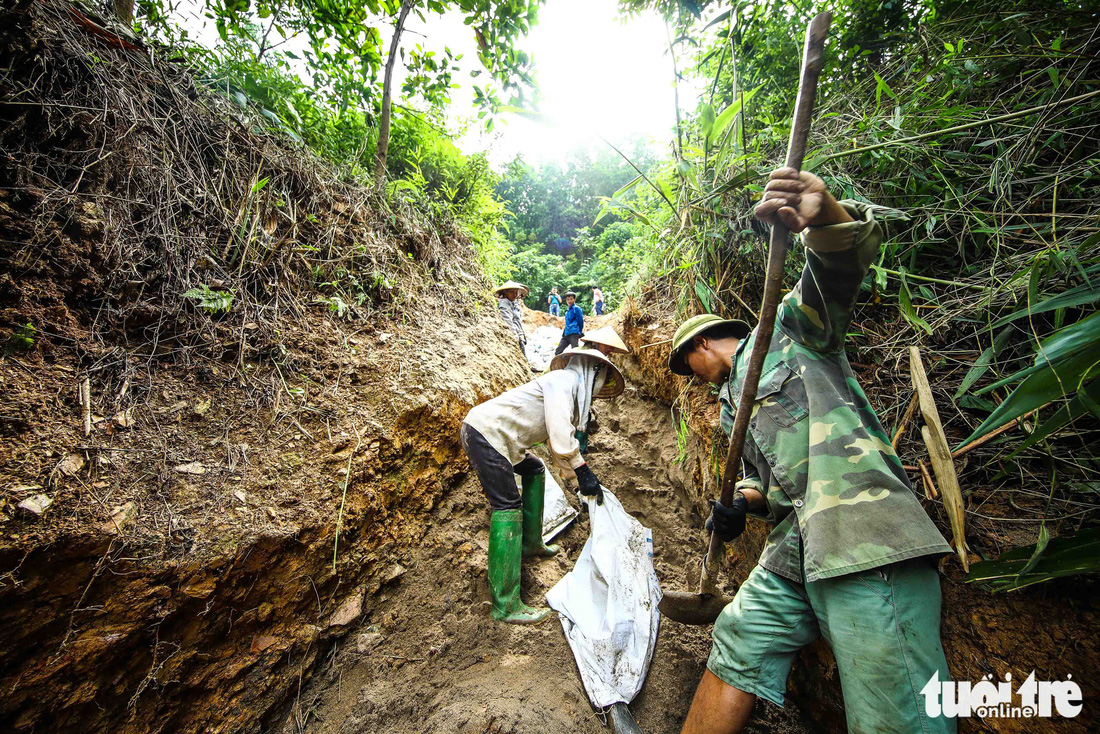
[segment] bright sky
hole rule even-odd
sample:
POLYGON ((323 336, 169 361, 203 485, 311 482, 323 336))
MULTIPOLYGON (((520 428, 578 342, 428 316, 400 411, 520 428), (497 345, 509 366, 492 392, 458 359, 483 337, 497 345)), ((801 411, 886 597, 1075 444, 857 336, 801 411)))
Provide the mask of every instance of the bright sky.
MULTIPOLYGON (((467 153, 487 151, 492 162, 501 167, 520 153, 530 163, 558 160, 575 148, 603 146, 599 134, 617 145, 637 136, 652 139, 654 146, 666 150, 675 128, 673 76, 664 23, 655 12, 621 20, 614 0, 548 0, 539 10, 537 26, 518 45, 534 57, 541 122, 515 114, 502 115, 494 132, 486 135, 474 115, 471 71, 482 68, 477 58, 475 36, 458 12, 442 16, 428 13, 426 23, 411 15, 401 42, 406 49, 420 44, 441 54, 445 46, 462 55, 462 70, 454 79, 462 87, 453 91, 450 116, 457 130, 468 119, 467 133, 457 143, 467 153)), ((210 46, 218 36, 202 16, 200 0, 181 0, 176 10, 195 38, 210 46)), ((694 109, 696 93, 688 84, 680 83, 680 108, 694 109)), ((399 63, 395 73, 394 88, 399 90, 404 73, 399 63)), ((381 25, 382 37, 387 44, 393 26, 381 25)), ((300 51, 301 42, 295 38, 285 48, 300 51)))
MULTIPOLYGON (((513 114, 505 115, 494 132, 486 136, 475 121, 459 144, 467 153, 487 149, 493 162, 501 165, 520 153, 530 162, 559 159, 574 148, 602 145, 597 135, 602 135, 617 144, 637 135, 650 139, 664 147, 674 136, 675 114, 672 65, 668 56, 664 22, 654 12, 620 21, 615 0, 549 0, 539 11, 538 24, 519 46, 534 56, 539 106, 545 122, 513 114)), ((454 52, 465 54, 462 62, 469 68, 481 68, 476 57, 473 34, 458 15, 429 17, 427 25, 418 21, 408 29, 424 36, 409 35, 406 46, 421 40, 428 49, 449 46, 454 52)), ((463 89, 455 90, 452 117, 469 116, 472 102, 471 82, 467 71, 458 77, 463 89)), ((686 109, 694 107, 694 91, 681 84, 681 106, 686 109)))

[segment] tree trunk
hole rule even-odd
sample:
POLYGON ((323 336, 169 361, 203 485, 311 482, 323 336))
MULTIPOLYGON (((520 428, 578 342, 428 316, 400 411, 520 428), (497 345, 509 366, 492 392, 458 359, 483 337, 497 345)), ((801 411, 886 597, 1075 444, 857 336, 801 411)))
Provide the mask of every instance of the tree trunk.
POLYGON ((113 7, 116 17, 124 24, 129 27, 133 20, 134 0, 113 0, 113 7))
POLYGON ((381 184, 385 179, 387 155, 390 133, 391 99, 392 87, 392 73, 396 62, 400 40, 406 19, 413 6, 413 0, 403 0, 396 23, 390 45, 385 71, 381 114, 375 160, 375 178, 377 183, 381 184))

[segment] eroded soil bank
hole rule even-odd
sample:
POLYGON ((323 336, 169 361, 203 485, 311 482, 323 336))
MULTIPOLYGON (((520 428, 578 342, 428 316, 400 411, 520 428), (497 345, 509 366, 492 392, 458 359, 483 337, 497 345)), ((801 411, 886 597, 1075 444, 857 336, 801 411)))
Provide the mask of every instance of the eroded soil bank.
MULTIPOLYGON (((298 696, 282 728, 283 733, 348 734, 355 732, 501 732, 553 734, 608 731, 587 700, 556 614, 540 625, 524 627, 500 624, 490 619, 486 569, 489 511, 476 478, 470 475, 433 510, 422 541, 403 562, 407 570, 371 602, 360 626, 339 643, 321 675, 298 696)), ((688 583, 686 567, 696 561, 704 542, 699 513, 683 499, 683 460, 667 407, 630 388, 623 396, 598 407, 602 429, 592 440, 589 460, 605 485, 614 491, 630 513, 653 530, 655 564, 664 587, 678 589, 688 583)), ((709 651, 709 628, 685 626, 663 619, 652 664, 645 686, 630 708, 645 731, 660 734, 679 731, 709 651)), ((557 539, 563 551, 555 558, 524 561, 524 596, 530 603, 542 603, 545 593, 572 567, 589 533, 585 513, 557 539)), ((761 705, 751 732, 809 732, 795 709, 761 705)))

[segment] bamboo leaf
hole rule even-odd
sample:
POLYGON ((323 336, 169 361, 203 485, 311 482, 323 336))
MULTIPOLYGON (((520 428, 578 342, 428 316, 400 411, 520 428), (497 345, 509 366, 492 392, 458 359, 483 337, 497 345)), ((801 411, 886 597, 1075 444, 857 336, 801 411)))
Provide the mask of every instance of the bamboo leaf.
MULTIPOLYGON (((994 385, 1006 384, 1020 378, 1025 378, 984 422, 963 443, 967 443, 1047 403, 1078 390, 1084 384, 1100 373, 1100 363, 1096 348, 1100 341, 1100 312, 1058 331, 1044 341, 1036 358, 1036 364, 994 385)), ((982 394, 992 388, 985 388, 977 393, 982 394)))
POLYGON ((760 87, 757 87, 739 96, 716 117, 711 128, 708 140, 712 143, 719 139, 736 116, 741 110, 743 105, 748 103, 752 98, 760 87))
POLYGON ((713 305, 711 301, 711 297, 710 290, 707 286, 701 279, 697 278, 694 285, 695 291, 704 307, 706 313, 713 313, 713 305))
POLYGON ((1029 560, 1016 576, 1018 581, 1038 564, 1050 541, 1050 536, 1044 521, 1041 525, 1038 539, 1033 552, 1029 560))
POLYGON ((982 352, 964 377, 954 397, 958 399, 969 390, 972 385, 987 371, 992 360, 996 358, 1008 343, 1013 331, 1012 329, 1003 329, 995 338, 992 345, 982 352))
MULTIPOLYGON (((1061 329, 1043 341, 1037 351, 1033 365, 983 388, 974 393, 980 395, 1020 380, 1047 369, 1060 362, 1080 358, 1081 353, 1100 344, 1100 312, 1091 315, 1067 327, 1061 329)), ((1068 371, 1066 379, 1071 379, 1074 385, 1080 381, 1082 373, 1068 371)))
POLYGON ((899 296, 900 308, 903 315, 911 324, 919 328, 923 329, 926 333, 931 334, 933 330, 929 324, 917 314, 915 309, 912 304, 908 286, 904 274, 901 278, 901 287, 899 290, 899 296))
MULTIPOLYGON (((1100 300, 1100 283, 1086 284, 1072 288, 1036 304, 1030 308, 1030 313, 1034 315, 1061 308, 1075 307, 1091 303, 1100 300)), ((991 328, 998 328, 1029 314, 1029 309, 1025 308, 1016 311, 992 323, 991 328)))
POLYGON ((1086 413, 1092 412, 1089 406, 1090 402, 1094 404, 1100 401, 1100 381, 1092 381, 1079 390, 1076 395, 1060 407, 1037 427, 1035 431, 1014 449, 1005 459, 1011 459, 1031 446, 1045 439, 1074 421, 1086 413))
POLYGON ((648 226, 656 230, 656 228, 649 218, 633 207, 621 201, 616 200, 609 197, 599 197, 604 203, 599 216, 596 221, 599 221, 606 213, 612 209, 622 209, 628 212, 634 217, 648 226))
POLYGON ((1029 564, 1036 554, 1039 543, 1011 550, 993 561, 986 561, 975 564, 966 579, 968 583, 978 582, 989 585, 994 592, 1011 591, 1058 578, 1070 577, 1100 571, 1100 529, 1090 528, 1074 536, 1049 539, 1040 557, 1034 564, 1029 564))
POLYGON ((626 184, 614 192, 611 198, 616 199, 620 198, 624 194, 631 190, 642 180, 642 176, 638 175, 626 184))
POLYGON ((715 120, 715 115, 713 106, 704 103, 700 105, 698 123, 699 121, 700 131, 704 139, 711 140, 711 133, 715 120))

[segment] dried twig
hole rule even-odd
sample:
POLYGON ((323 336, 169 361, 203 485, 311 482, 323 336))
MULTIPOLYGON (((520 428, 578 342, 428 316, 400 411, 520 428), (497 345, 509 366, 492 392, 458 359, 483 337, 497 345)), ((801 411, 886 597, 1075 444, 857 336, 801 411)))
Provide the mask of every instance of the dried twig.
POLYGON ((78 395, 80 404, 82 408, 83 420, 83 428, 85 437, 90 435, 92 426, 91 419, 90 390, 90 379, 86 376, 78 386, 78 395))
POLYGON ((952 458, 957 458, 983 445, 994 438, 1006 432, 1037 413, 1037 411, 1050 405, 1050 402, 1039 408, 1015 419, 996 429, 972 441, 957 449, 951 453, 952 458))
POLYGON ((347 463, 341 502, 338 514, 334 537, 333 569, 336 570, 338 542, 346 500, 347 491, 351 478, 351 473, 352 461, 361 444, 361 436, 357 426, 353 425, 353 429, 355 433, 357 442, 356 445, 349 454, 347 463))
POLYGON ((922 460, 918 462, 919 471, 922 477, 926 498, 930 500, 938 498, 939 494, 932 479, 925 462, 922 460))
POLYGON ((895 451, 897 450, 898 442, 908 426, 909 423, 914 415, 919 404, 919 396, 914 394, 897 427, 891 443, 895 451))

